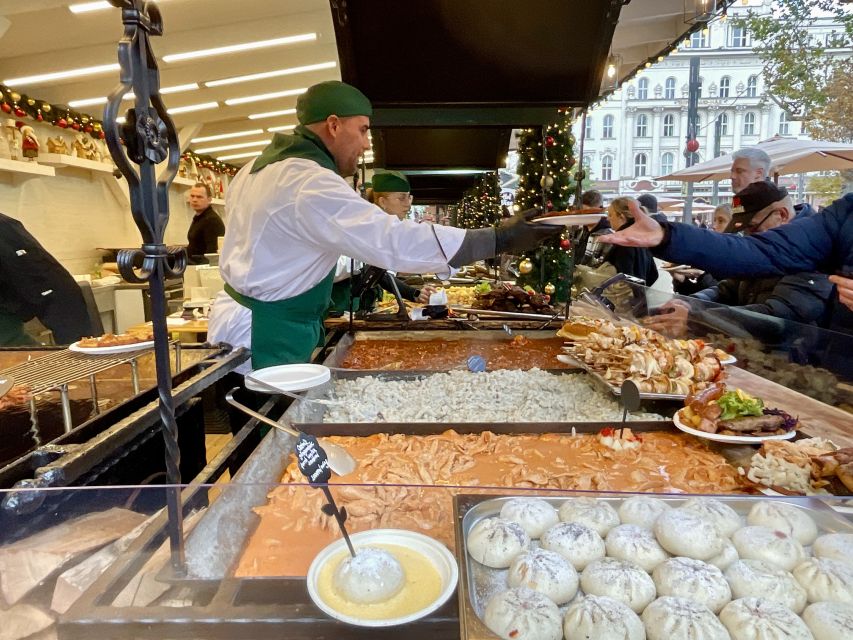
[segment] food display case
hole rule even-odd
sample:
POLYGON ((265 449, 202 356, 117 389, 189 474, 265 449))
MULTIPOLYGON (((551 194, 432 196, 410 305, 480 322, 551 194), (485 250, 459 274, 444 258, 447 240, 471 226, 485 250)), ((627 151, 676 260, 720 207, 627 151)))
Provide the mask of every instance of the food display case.
MULTIPOLYGON (((323 611, 309 595, 308 571, 319 552, 305 550, 312 538, 322 538, 322 548, 340 538, 329 518, 319 512, 303 522, 300 530, 286 532, 276 552, 267 555, 268 564, 252 575, 240 569, 240 559, 252 550, 268 495, 285 490, 298 499, 322 503, 319 489, 303 484, 236 483, 183 487, 185 558, 176 565, 169 556, 164 513, 157 509, 168 487, 69 488, 56 490, 63 492, 63 509, 44 508, 37 528, 23 524, 3 529, 0 564, 4 578, 0 594, 5 637, 120 638, 206 637, 377 638, 496 638, 485 621, 484 604, 505 586, 508 569, 493 569, 472 558, 467 542, 476 523, 499 513, 509 498, 539 498, 551 503, 558 513, 563 504, 596 500, 612 505, 616 511, 634 495, 478 487, 398 486, 413 497, 399 501, 397 509, 404 509, 416 498, 450 505, 450 516, 424 533, 457 557, 458 586, 428 614, 401 627, 362 626, 343 623, 323 611)), ((803 512, 816 524, 815 536, 853 531, 842 498, 723 496, 720 501, 737 512, 741 527, 754 522, 747 515, 761 504, 783 505, 803 512)), ((816 543, 814 536, 804 547, 802 562, 788 572, 806 594, 798 612, 825 597, 844 597, 844 589, 827 595, 814 585, 814 575, 827 570, 851 590, 850 569, 838 568, 829 539, 816 543)), ((382 526, 388 541, 402 545, 411 532, 424 534, 422 526, 382 526)), ((645 495, 661 499, 674 509, 685 505, 690 496, 645 495)), ((339 498, 345 490, 376 489, 365 485, 334 486, 332 493, 339 498)), ((581 598, 582 591, 560 606, 560 617, 581 598)), ((359 550, 359 526, 352 525, 353 540, 359 550)), ((735 593, 751 592, 748 584, 739 584, 735 593)), ((525 546, 537 548, 536 539, 525 546)))

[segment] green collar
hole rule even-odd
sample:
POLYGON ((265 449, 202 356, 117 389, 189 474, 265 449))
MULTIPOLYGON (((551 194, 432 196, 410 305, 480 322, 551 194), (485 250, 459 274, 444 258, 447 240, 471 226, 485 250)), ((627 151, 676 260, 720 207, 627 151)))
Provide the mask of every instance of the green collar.
POLYGON ((313 132, 302 125, 298 125, 294 130, 293 135, 275 134, 271 142, 254 162, 250 173, 256 173, 268 165, 289 158, 302 158, 314 161, 322 167, 338 173, 338 170, 334 158, 320 138, 313 132))

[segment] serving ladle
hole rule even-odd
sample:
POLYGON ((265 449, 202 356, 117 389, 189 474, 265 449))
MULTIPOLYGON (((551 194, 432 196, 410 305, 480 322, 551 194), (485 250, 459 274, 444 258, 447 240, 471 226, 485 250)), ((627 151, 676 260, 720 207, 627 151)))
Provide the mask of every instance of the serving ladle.
MULTIPOLYGON (((341 446, 331 442, 326 438, 320 438, 318 441, 327 455, 329 467, 337 476, 345 476, 355 471, 358 465, 357 461, 341 446)), ((301 436, 301 432, 288 425, 283 425, 258 412, 253 410, 234 399, 233 394, 241 388, 235 387, 225 394, 225 399, 229 404, 249 416, 269 426, 277 429, 297 438, 301 436)), ((252 380, 263 386, 271 387, 277 394, 281 391, 257 380, 252 380)))

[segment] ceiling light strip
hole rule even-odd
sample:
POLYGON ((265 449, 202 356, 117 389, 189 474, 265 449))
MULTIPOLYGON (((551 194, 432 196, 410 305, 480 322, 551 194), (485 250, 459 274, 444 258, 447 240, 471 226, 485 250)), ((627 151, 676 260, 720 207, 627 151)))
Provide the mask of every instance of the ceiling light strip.
POLYGON ((254 157, 261 155, 262 151, 256 151, 254 152, 243 153, 221 156, 217 157, 217 159, 223 161, 254 157))
POLYGON ((117 71, 121 68, 117 62, 112 64, 100 65, 80 68, 21 77, 5 79, 1 82, 8 86, 18 86, 30 84, 39 84, 56 80, 61 80, 90 75, 98 75, 117 71))
POLYGON ((225 145, 195 149, 195 152, 201 154, 213 153, 222 151, 226 151, 270 144, 268 139, 257 141, 225 145))
POLYGON ((99 0, 97 1, 71 4, 67 7, 72 13, 79 14, 102 10, 113 8, 111 4, 105 0, 99 0))
POLYGON ((296 108, 291 108, 282 110, 252 114, 249 115, 247 119, 252 120, 263 119, 287 115, 292 115, 296 113, 296 108))
POLYGON ((207 102, 192 105, 188 105, 166 109, 168 114, 178 114, 203 110, 211 109, 219 107, 218 102, 207 102))
MULTIPOLYGON (((108 98, 105 96, 95 98, 83 99, 70 101, 68 105, 73 108, 78 108, 95 105, 106 104, 108 98)), ((197 90, 201 87, 196 83, 185 84, 166 87, 160 89, 160 94, 165 95, 188 91, 197 90)), ((122 100, 132 100, 136 97, 132 92, 128 92, 123 96, 122 100)))
POLYGON ((302 42, 315 41, 317 38, 317 33, 309 33, 273 39, 236 44, 213 48, 165 55, 162 59, 165 63, 170 63, 200 58, 235 53, 302 42))
POLYGON ((299 95, 305 92, 308 88, 301 88, 299 89, 294 89, 255 95, 227 99, 224 101, 226 105, 233 106, 255 102, 299 95))
POLYGON ((267 128, 267 132, 273 133, 278 132, 290 130, 294 129, 298 125, 294 124, 287 125, 267 128))
POLYGON ((257 129, 245 131, 222 134, 193 138, 190 143, 195 143, 210 142, 219 140, 230 139, 244 136, 259 135, 264 133, 264 129, 257 129))
POLYGON ((206 87, 210 88, 278 77, 334 68, 337 66, 337 62, 332 61, 320 63, 252 74, 225 78, 204 83, 206 87))

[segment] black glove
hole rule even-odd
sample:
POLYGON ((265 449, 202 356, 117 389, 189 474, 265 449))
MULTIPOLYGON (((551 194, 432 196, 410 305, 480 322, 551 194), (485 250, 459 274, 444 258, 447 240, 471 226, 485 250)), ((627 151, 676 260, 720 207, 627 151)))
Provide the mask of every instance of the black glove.
POLYGON ((544 241, 559 236, 563 230, 562 226, 528 222, 528 220, 541 216, 543 212, 536 208, 531 208, 501 222, 495 231, 495 242, 496 254, 505 253, 518 253, 535 248, 544 241))

